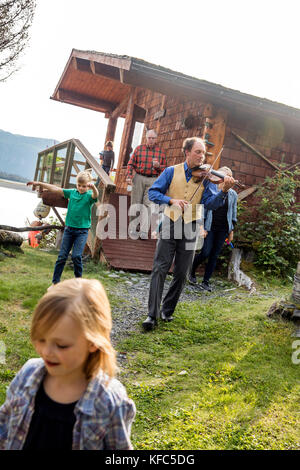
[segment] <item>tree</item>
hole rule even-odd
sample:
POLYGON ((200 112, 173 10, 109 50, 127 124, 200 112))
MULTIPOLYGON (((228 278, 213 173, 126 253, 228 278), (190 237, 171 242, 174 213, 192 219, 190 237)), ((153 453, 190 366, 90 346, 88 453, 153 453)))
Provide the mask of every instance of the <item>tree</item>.
POLYGON ((36 0, 0 0, 0 82, 4 81, 12 75, 17 69, 17 62, 20 55, 26 47, 29 36, 29 30, 32 23, 36 5, 36 0))

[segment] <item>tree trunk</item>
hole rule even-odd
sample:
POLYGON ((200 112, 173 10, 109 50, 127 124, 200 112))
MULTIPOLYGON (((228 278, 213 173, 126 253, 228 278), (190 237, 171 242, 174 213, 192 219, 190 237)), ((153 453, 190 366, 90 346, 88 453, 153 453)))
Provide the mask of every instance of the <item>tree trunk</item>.
POLYGON ((2 230, 0 230, 0 245, 6 245, 10 244, 18 246, 21 246, 24 240, 22 236, 16 233, 2 230))

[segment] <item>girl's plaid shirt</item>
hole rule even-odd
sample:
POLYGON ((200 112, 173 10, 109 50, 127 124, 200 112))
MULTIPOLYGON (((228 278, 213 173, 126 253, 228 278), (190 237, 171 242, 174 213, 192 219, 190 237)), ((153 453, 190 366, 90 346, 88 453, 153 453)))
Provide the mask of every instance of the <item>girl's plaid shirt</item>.
MULTIPOLYGON (((104 385, 106 375, 100 373, 90 381, 84 394, 77 403, 74 410, 76 420, 73 430, 73 437, 72 450, 101 450, 110 449, 131 450, 132 446, 130 439, 131 426, 136 412, 135 403, 128 398, 124 387, 116 378, 109 381, 108 385, 104 385)), ((21 450, 24 445, 34 411, 35 396, 46 373, 46 368, 42 359, 30 359, 20 370, 8 388, 6 401, 0 408, 0 450, 21 450)))

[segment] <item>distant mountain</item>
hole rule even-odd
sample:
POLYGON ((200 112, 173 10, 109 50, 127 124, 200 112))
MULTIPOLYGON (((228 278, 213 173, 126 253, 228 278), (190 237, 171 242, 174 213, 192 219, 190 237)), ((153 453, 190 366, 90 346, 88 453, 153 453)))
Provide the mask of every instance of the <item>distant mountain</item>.
POLYGON ((32 137, 25 136, 14 134, 1 130, 0 131, 0 173, 10 174, 14 176, 19 176, 26 179, 32 179, 34 176, 38 153, 48 147, 55 145, 58 141, 51 139, 32 137))

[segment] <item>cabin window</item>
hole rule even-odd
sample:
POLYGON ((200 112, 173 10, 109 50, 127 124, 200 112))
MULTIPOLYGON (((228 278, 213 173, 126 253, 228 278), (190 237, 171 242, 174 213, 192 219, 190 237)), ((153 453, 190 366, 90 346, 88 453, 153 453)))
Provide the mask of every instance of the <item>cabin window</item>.
POLYGON ((38 166, 37 181, 45 182, 46 183, 50 183, 50 179, 53 161, 53 151, 52 151, 40 155, 38 161, 38 166))
POLYGON ((62 185, 62 181, 64 170, 65 163, 66 159, 66 153, 67 149, 66 147, 57 150, 55 165, 52 184, 60 186, 62 185))

